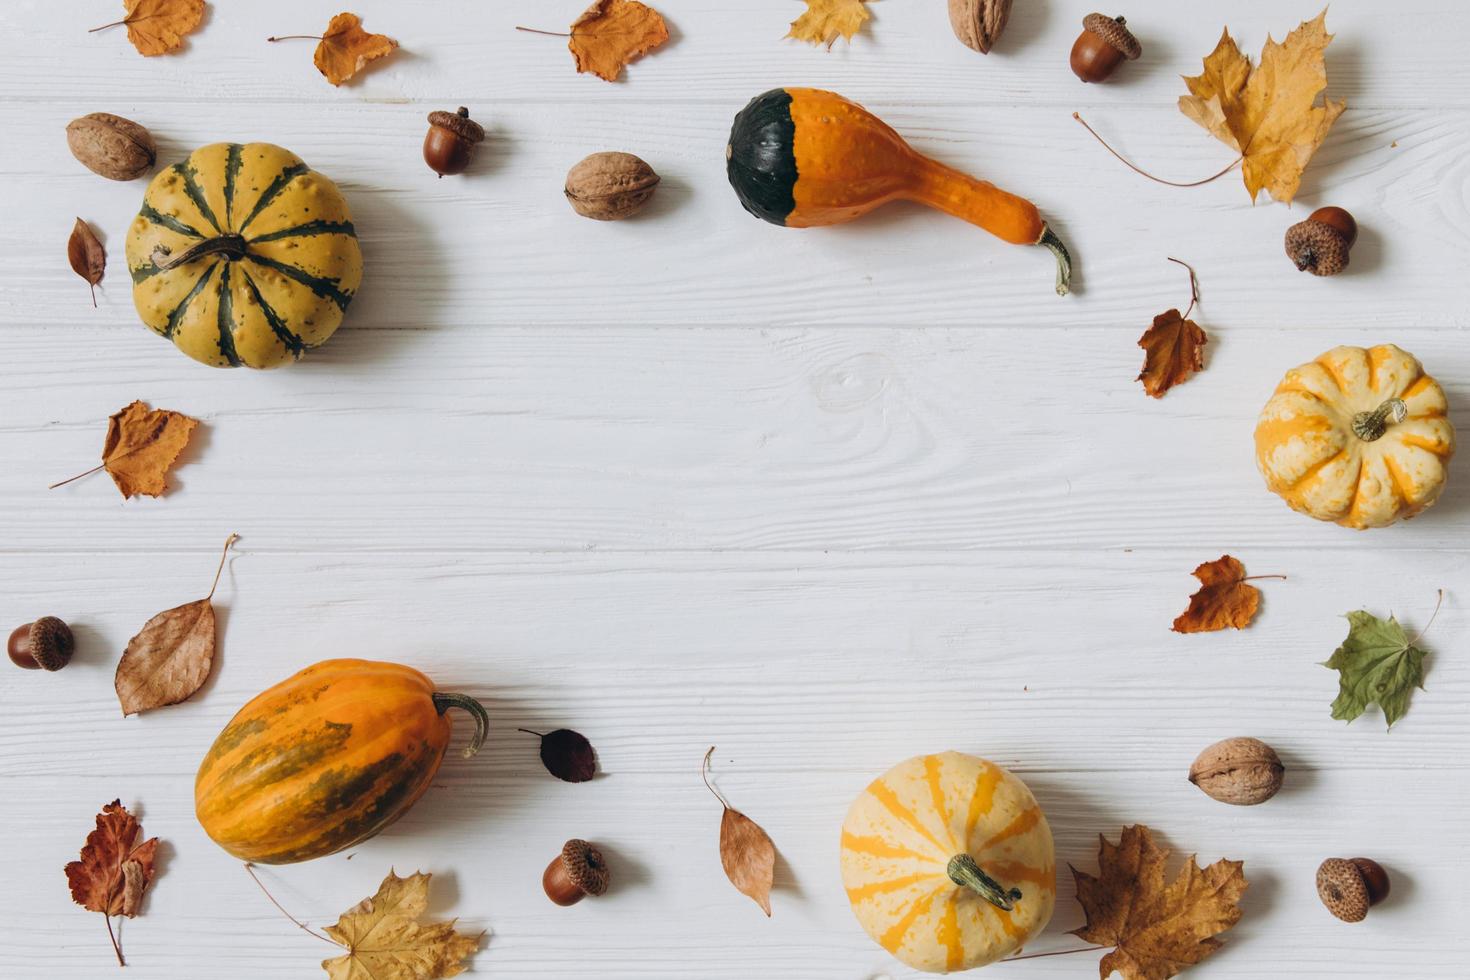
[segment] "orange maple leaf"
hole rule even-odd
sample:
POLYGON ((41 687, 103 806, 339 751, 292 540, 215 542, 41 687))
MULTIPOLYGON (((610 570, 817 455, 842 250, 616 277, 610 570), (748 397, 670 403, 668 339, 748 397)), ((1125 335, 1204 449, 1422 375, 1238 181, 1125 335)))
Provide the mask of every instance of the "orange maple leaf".
POLYGON ((370 62, 388 55, 398 47, 398 42, 389 36, 364 31, 360 16, 350 12, 342 12, 332 18, 314 53, 314 64, 327 80, 336 87, 352 78, 370 62))
POLYGON ((659 12, 637 0, 597 0, 571 25, 568 46, 575 59, 578 73, 590 72, 608 81, 617 81, 627 63, 665 43, 669 38, 666 24, 659 12))
POLYGON ((1172 628, 1174 632, 1187 633, 1216 631, 1228 628, 1240 629, 1249 625, 1258 610, 1261 597, 1260 590, 1248 584, 1243 564, 1228 554, 1219 559, 1199 565, 1192 574, 1201 582, 1201 588, 1192 595, 1188 609, 1174 620, 1172 628))
POLYGON ((202 20, 206 5, 205 0, 124 0, 125 17, 119 21, 92 29, 89 34, 117 26, 126 26, 128 39, 143 56, 154 56, 164 54, 180 47, 185 36, 197 28, 202 20))

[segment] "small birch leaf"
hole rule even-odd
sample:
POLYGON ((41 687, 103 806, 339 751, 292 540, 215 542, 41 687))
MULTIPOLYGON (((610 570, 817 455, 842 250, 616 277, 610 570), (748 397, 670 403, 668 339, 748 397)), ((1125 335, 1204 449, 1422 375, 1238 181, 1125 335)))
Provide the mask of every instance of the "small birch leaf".
POLYGON ((573 53, 578 73, 592 73, 607 81, 617 81, 627 64, 667 42, 669 35, 666 23, 659 12, 638 0, 595 0, 570 27, 569 50, 573 53))
POLYGON ((722 866, 730 882, 742 893, 754 900, 769 918, 772 914, 770 896, 774 878, 775 848, 771 838, 758 824, 731 806, 709 781, 708 775, 710 758, 715 750, 712 746, 704 758, 702 776, 707 787, 723 806, 719 843, 722 866))
POLYGON ((398 47, 398 42, 389 36, 370 33, 363 29, 361 18, 354 13, 342 12, 332 18, 314 53, 314 64, 325 78, 336 87, 351 79, 370 62, 388 55, 398 47))

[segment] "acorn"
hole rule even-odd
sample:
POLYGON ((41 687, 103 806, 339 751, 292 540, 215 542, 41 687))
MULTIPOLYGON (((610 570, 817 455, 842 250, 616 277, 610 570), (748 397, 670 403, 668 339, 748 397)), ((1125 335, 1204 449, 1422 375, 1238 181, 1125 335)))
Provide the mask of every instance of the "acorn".
POLYGON ((559 906, 571 906, 588 896, 600 896, 606 892, 610 878, 609 869, 599 849, 585 840, 571 839, 566 842, 561 851, 549 864, 543 874, 543 887, 548 897, 559 906))
POLYGON ((431 112, 427 117, 431 127, 425 138, 423 153, 425 162, 440 176, 460 174, 468 168, 475 146, 484 140, 485 134, 483 128, 469 117, 469 109, 460 106, 456 112, 438 111, 431 112))
POLYGON ((1390 892, 1390 883, 1386 871, 1375 861, 1365 858, 1340 859, 1332 858, 1324 861, 1317 870, 1316 883, 1320 900, 1334 916, 1345 922, 1358 922, 1365 918, 1370 907, 1380 903, 1390 892))
POLYGON ((1358 233, 1356 221, 1349 212, 1339 207, 1327 206, 1316 210, 1305 220, 1289 227, 1285 235, 1285 250, 1299 271, 1308 271, 1318 276, 1334 276, 1348 266, 1350 249, 1356 241, 1358 233))
POLYGON ((1128 28, 1124 16, 1112 17, 1092 12, 1083 19, 1084 29, 1075 42, 1071 52, 1070 65, 1074 73, 1084 82, 1101 82, 1108 78, 1123 60, 1135 60, 1141 56, 1141 45, 1128 28))
POLYGON ((47 671, 58 671, 68 664, 73 656, 75 645, 73 636, 67 624, 58 618, 47 616, 17 628, 8 636, 7 653, 14 664, 26 669, 43 669, 47 671))

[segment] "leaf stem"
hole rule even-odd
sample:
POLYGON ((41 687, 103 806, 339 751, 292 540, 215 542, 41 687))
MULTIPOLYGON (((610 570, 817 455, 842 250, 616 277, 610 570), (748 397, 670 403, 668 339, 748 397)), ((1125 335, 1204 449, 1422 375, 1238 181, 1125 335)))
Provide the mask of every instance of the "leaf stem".
POLYGON ((1410 646, 1416 645, 1423 635, 1431 627, 1437 616, 1442 606, 1444 595, 1444 588, 1438 590, 1437 603, 1429 621, 1418 632, 1410 642, 1410 646))
POLYGON ((547 36, 562 37, 572 37, 573 35, 569 32, 554 32, 520 26, 516 26, 515 30, 519 31, 538 34, 547 36))
POLYGON ((709 790, 722 804, 726 810, 731 809, 729 803, 718 790, 714 788, 709 779, 709 771, 711 758, 715 750, 716 746, 711 746, 703 760, 701 773, 703 781, 709 790))
POLYGON ((1105 946, 1089 946, 1049 952, 1026 954, 1008 957, 998 962, 1007 962, 1040 958, 1101 950, 1109 948, 1105 946))
POLYGON ((340 945, 328 937, 312 929, 294 917, 274 898, 255 873, 251 863, 246 862, 243 867, 273 905, 292 922, 305 932, 323 941, 336 946, 340 945))
POLYGON ((1261 579, 1268 579, 1287 580, 1288 576, 1281 574, 1264 574, 1260 575, 1256 575, 1243 577, 1240 581, 1251 581, 1261 579))
POLYGON ((107 461, 83 473, 51 485, 47 489, 55 489, 95 473, 101 470, 105 467, 107 461))
POLYGON ((321 41, 325 39, 321 36, 305 35, 285 35, 283 36, 273 36, 266 38, 267 42, 276 42, 297 39, 308 39, 321 41))
POLYGON ((87 33, 94 33, 109 29, 118 26, 123 26, 129 24, 132 19, 131 15, 127 18, 88 30, 87 33))
POLYGON ((108 934, 115 952, 120 967, 126 967, 125 961, 111 924, 111 916, 104 912, 104 919, 106 923, 108 934))
POLYGON ((235 533, 231 533, 227 538, 222 550, 221 556, 217 570, 210 592, 204 599, 207 601, 211 600, 216 591, 228 551, 234 542, 239 539, 239 535, 235 533))
POLYGON ((1190 313, 1198 303, 1199 295, 1197 276, 1193 267, 1189 264, 1176 258, 1168 257, 1168 261, 1176 263, 1184 267, 1188 272, 1190 282, 1191 294, 1191 300, 1188 308, 1180 319, 1187 319, 1190 313))
POLYGON ((1238 157, 1222 170, 1206 178, 1190 182, 1175 182, 1158 177, 1143 170, 1123 156, 1106 142, 1078 113, 1071 114, 1075 120, 1082 124, 1095 139, 1116 158, 1133 171, 1155 182, 1173 187, 1186 188, 1194 187, 1209 183, 1225 175, 1243 161, 1244 155, 1238 157))

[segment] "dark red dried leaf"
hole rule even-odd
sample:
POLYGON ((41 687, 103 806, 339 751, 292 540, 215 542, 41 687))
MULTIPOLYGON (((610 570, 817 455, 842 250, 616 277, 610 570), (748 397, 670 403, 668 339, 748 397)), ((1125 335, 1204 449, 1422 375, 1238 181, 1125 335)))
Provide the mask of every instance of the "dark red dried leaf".
POLYGON ((547 770, 559 779, 569 782, 584 782, 592 779, 596 771, 596 754, 589 740, 574 730, 560 729, 544 734, 520 728, 524 733, 536 735, 541 738, 540 757, 547 770))

